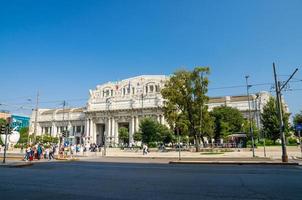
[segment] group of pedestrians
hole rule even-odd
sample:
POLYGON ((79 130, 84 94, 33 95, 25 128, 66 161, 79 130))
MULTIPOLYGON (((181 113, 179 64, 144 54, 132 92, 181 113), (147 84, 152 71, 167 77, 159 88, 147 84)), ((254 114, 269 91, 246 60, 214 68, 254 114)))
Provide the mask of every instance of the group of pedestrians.
POLYGON ((46 159, 50 160, 54 159, 54 155, 56 150, 56 145, 51 145, 45 146, 41 144, 37 143, 39 144, 33 145, 28 145, 25 152, 24 159, 26 162, 36 160, 46 159))

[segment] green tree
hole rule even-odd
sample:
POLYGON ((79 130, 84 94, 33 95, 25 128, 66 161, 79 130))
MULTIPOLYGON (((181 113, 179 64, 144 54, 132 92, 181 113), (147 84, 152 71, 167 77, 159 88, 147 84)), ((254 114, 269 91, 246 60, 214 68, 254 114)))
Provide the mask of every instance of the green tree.
MULTIPOLYGON (((275 98, 271 97, 265 106, 264 105, 263 111, 261 115, 261 120, 263 127, 262 131, 268 138, 274 141, 274 145, 276 141, 276 140, 280 138, 279 120, 276 103, 275 98)), ((284 128, 285 133, 288 133, 289 131, 289 125, 288 121, 289 117, 289 114, 284 112, 283 116, 284 128)))
POLYGON ((158 131, 158 122, 151 118, 146 118, 142 120, 139 126, 140 130, 140 131, 142 134, 142 142, 148 144, 152 143, 153 142, 159 142, 161 138, 160 137, 158 131))
POLYGON ((124 144, 129 144, 129 132, 127 128, 125 127, 121 127, 121 129, 120 127, 118 131, 119 135, 119 140, 124 144))
POLYGON ((55 137, 50 136, 52 135, 46 134, 42 136, 36 136, 36 141, 35 141, 36 143, 47 144, 54 143, 58 143, 58 139, 59 138, 55 137))
POLYGON ((29 129, 28 127, 24 127, 19 130, 20 136, 20 138, 18 142, 20 144, 26 144, 28 143, 28 139, 29 129))
POLYGON ((207 116, 208 108, 206 105, 209 99, 207 95, 208 87, 209 82, 208 77, 210 70, 208 67, 197 67, 192 71, 182 70, 175 72, 165 84, 165 86, 162 90, 161 93, 164 99, 165 99, 163 108, 166 119, 172 129, 180 128, 187 129, 189 135, 194 137, 196 146, 196 151, 200 151, 200 141, 204 142, 202 137, 206 134, 201 130, 208 126, 209 119, 204 118, 207 116))
POLYGON ((293 122, 295 126, 299 124, 302 124, 302 111, 299 112, 301 113, 297 113, 293 118, 293 122))
POLYGON ((6 123, 7 123, 5 119, 1 118, 0 119, 0 125, 6 125, 6 123))
POLYGON ((238 109, 226 106, 221 106, 219 107, 215 107, 211 113, 212 118, 213 116, 214 122, 214 137, 216 141, 221 138, 223 138, 227 136, 228 135, 241 131, 243 123, 244 123, 244 119, 242 114, 238 109))
POLYGON ((142 133, 138 131, 139 132, 135 132, 133 136, 134 141, 139 142, 137 141, 142 141, 142 133))
POLYGON ((293 128, 296 136, 298 136, 298 132, 296 131, 296 127, 298 124, 302 124, 302 111, 300 111, 300 113, 295 114, 295 116, 293 118, 293 124, 294 124, 293 128))
POLYGON ((174 136, 172 131, 166 126, 158 123, 157 128, 157 133, 159 134, 161 142, 164 144, 173 143, 175 140, 175 136, 174 136))
MULTIPOLYGON (((242 127, 242 131, 246 133, 249 138, 251 137, 250 132, 250 121, 246 119, 246 121, 245 119, 242 127)), ((259 138, 259 131, 256 125, 255 121, 252 122, 253 135, 254 139, 259 138)))

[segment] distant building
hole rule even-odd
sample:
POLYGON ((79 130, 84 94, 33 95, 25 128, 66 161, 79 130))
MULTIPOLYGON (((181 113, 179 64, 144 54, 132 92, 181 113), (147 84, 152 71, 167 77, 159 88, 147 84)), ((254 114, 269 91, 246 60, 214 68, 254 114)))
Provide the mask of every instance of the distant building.
MULTIPOLYGON (((89 90, 90 94, 86 107, 80 108, 58 109, 38 109, 37 131, 37 135, 48 134, 62 139, 62 130, 68 130, 70 140, 74 143, 88 144, 95 143, 100 145, 104 145, 106 139, 106 144, 113 146, 117 146, 119 142, 118 131, 120 127, 124 127, 128 128, 130 142, 133 142, 133 135, 139 128, 139 124, 142 119, 147 116, 153 118, 162 124, 167 124, 162 109, 164 99, 162 97, 160 91, 164 86, 165 81, 168 80, 168 76, 158 75, 143 75, 115 82, 109 82, 101 85, 97 85, 95 90, 89 90)), ((240 96, 234 96, 216 97, 210 98, 208 105, 210 111, 215 107, 224 105, 239 109, 247 119, 248 117, 248 97, 244 95, 240 96)), ((259 128, 261 126, 260 117, 263 107, 268 101, 271 95, 267 92, 261 92, 259 93, 250 95, 250 103, 252 116, 259 128)), ((30 124, 30 133, 33 133, 35 122, 35 112, 32 113, 30 124)))
POLYGON ((4 110, 0 110, 0 118, 3 119, 7 120, 7 119, 11 117, 11 113, 10 115, 9 111, 4 110))

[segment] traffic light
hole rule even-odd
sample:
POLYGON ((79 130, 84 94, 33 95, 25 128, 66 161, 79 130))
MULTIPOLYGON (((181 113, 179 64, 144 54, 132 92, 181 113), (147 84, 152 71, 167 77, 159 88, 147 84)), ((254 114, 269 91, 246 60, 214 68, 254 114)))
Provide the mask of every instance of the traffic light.
POLYGON ((65 139, 66 135, 66 130, 63 130, 62 133, 62 137, 64 137, 65 139))
POLYGON ((5 134, 6 130, 6 126, 5 125, 1 125, 1 134, 5 134))

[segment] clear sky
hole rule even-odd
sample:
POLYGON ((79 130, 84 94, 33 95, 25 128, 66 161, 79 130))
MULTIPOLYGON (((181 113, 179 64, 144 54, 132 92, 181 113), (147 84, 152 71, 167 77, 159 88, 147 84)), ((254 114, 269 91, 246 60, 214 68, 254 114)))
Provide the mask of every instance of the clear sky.
MULTIPOLYGON (((250 75, 250 84, 269 83, 261 86, 252 86, 251 91, 271 90, 271 83, 273 83, 272 62, 276 63, 281 80, 286 80, 296 67, 302 66, 302 0, 281 1, 275 0, 240 0, 236 1, 228 0, 116 0, 48 0, 33 0, 8 1, 0 0, 0 72, 1 76, 0 97, 0 109, 9 109, 12 113, 24 114, 29 113, 34 104, 34 99, 38 89, 41 96, 41 107, 59 107, 64 98, 70 106, 84 106, 88 97, 88 90, 104 82, 122 79, 143 74, 170 74, 181 68, 191 69, 195 66, 209 66, 211 70, 209 96, 246 94, 246 87, 216 89, 227 86, 241 86, 245 84, 244 75, 250 75)), ((293 90, 284 92, 284 96, 292 112, 296 113, 302 109, 302 69, 301 67, 290 87, 293 90)))

